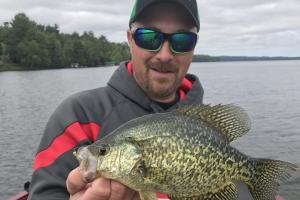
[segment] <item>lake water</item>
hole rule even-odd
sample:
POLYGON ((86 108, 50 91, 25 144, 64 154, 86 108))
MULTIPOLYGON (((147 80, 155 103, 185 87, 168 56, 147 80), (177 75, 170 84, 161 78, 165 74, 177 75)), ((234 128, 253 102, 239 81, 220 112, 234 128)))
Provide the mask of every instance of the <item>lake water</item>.
MULTIPOLYGON (((233 103, 246 109, 252 120, 252 128, 249 133, 232 144, 243 152, 251 156, 285 160, 294 163, 300 163, 300 61, 271 61, 266 62, 193 63, 189 72, 199 75, 205 90, 204 102, 213 104, 222 103, 233 103)), ((46 123, 50 115, 62 100, 71 94, 84 90, 104 86, 116 67, 107 67, 105 68, 70 69, 34 71, 0 72, 0 149, 1 153, 0 162, 0 197, 4 199, 17 192, 22 190, 24 182, 30 179, 33 158, 46 123)), ((282 187, 281 194, 288 200, 300 200, 300 173, 298 176, 282 187)))

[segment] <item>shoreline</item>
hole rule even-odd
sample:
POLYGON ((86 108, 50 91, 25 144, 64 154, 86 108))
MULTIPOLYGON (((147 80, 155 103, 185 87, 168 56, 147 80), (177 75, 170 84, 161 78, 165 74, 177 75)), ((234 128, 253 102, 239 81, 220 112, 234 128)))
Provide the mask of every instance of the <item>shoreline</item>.
POLYGON ((1 66, 0 64, 0 72, 18 71, 33 71, 46 70, 50 70, 67 69, 80 69, 91 68, 108 67, 112 67, 110 66, 101 66, 85 67, 60 67, 44 68, 24 68, 24 67, 12 64, 7 64, 9 65, 5 65, 1 66))
MULTIPOLYGON (((0 72, 19 71, 33 71, 44 70, 48 70, 67 69, 76 69, 93 68, 106 67, 119 66, 117 65, 97 66, 89 67, 61 67, 43 68, 33 68, 35 69, 29 68, 25 68, 19 65, 15 64, 2 64, 4 65, 0 65, 0 72)), ((275 59, 273 60, 241 60, 223 61, 194 61, 191 63, 215 63, 241 62, 266 62, 289 61, 300 61, 300 59, 285 59, 279 60, 275 59)))

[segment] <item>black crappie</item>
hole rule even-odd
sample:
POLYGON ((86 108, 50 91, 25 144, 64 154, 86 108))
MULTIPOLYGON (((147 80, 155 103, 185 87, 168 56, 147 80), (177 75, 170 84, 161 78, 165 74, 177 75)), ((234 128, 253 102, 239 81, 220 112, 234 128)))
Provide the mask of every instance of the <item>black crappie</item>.
POLYGON ((247 156, 228 144, 250 130, 250 120, 248 116, 241 108, 231 105, 202 106, 195 105, 183 107, 171 112, 165 113, 150 114, 130 121, 123 125, 107 136, 91 145, 79 148, 75 155, 80 163, 80 168, 82 175, 87 181, 91 181, 100 176, 116 180, 139 192, 142 200, 151 200, 156 199, 155 192, 167 193, 171 199, 198 200, 230 200, 237 199, 237 192, 232 180, 240 180, 246 183, 255 200, 274 200, 278 190, 279 183, 289 178, 292 172, 296 169, 295 165, 286 162, 264 159, 255 159, 247 156))

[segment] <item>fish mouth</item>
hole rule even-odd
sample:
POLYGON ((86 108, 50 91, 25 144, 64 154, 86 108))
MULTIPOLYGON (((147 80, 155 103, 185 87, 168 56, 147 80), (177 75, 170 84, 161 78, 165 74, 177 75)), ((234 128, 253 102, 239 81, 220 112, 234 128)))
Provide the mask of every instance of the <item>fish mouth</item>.
POLYGON ((82 177, 84 181, 89 182, 93 181, 96 177, 97 165, 97 158, 91 153, 87 147, 82 147, 75 153, 77 154, 76 156, 80 164, 79 167, 80 172, 82 177))

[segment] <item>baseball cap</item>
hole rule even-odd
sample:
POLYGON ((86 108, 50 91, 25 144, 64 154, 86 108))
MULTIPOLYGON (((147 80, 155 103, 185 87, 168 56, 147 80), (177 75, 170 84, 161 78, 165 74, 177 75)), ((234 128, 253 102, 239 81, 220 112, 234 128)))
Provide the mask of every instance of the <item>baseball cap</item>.
POLYGON ((200 27, 199 13, 198 12, 197 1, 195 0, 136 0, 130 17, 129 24, 129 28, 131 25, 143 11, 144 10, 151 5, 158 2, 162 2, 164 1, 169 2, 173 2, 177 3, 185 8, 192 18, 197 28, 197 31, 199 31, 200 27))

